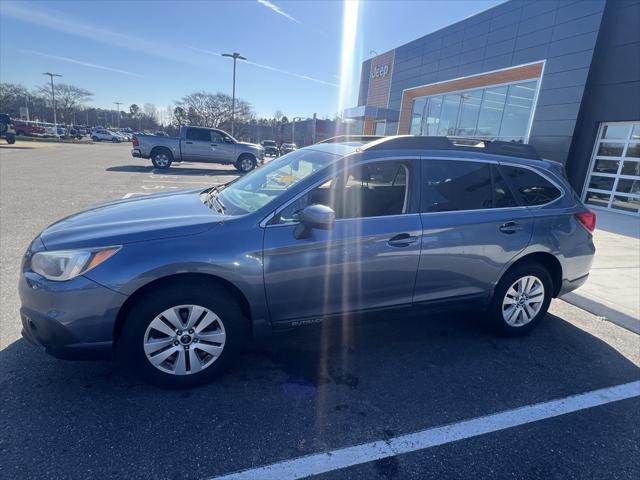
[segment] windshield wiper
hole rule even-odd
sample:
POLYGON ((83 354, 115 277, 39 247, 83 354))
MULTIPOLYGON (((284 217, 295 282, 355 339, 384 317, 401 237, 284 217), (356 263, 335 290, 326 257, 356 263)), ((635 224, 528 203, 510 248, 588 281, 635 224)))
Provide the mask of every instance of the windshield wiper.
POLYGON ((214 208, 220 213, 224 213, 226 208, 224 204, 219 200, 218 196, 221 191, 225 188, 225 185, 219 185, 211 188, 207 194, 206 201, 206 205, 210 208, 214 208))

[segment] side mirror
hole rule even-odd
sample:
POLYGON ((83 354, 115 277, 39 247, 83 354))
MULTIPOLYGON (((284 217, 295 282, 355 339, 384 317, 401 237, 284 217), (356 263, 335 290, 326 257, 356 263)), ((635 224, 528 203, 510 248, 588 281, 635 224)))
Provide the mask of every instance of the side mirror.
POLYGON ((335 212, 329 207, 324 205, 316 204, 305 207, 299 214, 300 223, 296 227, 294 231, 294 238, 299 239, 307 238, 310 236, 312 229, 319 229, 328 230, 333 228, 335 224, 335 212))

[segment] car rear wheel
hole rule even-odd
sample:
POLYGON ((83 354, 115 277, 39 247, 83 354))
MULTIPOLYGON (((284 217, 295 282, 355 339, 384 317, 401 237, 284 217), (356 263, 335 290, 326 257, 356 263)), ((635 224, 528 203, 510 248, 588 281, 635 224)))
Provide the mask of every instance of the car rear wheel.
POLYGON ((146 295, 137 302, 129 312, 118 347, 119 360, 124 363, 124 368, 131 368, 147 381, 164 388, 188 388, 211 381, 224 370, 245 338, 245 320, 238 306, 226 290, 209 284, 195 283, 166 286, 146 295))
POLYGON ((7 143, 11 145, 11 144, 15 144, 16 140, 15 136, 12 134, 7 134, 6 137, 7 143))
POLYGON ((155 167, 161 169, 165 169, 170 167, 173 161, 173 155, 168 151, 164 150, 160 150, 153 154, 152 158, 152 162, 155 167))
POLYGON ((100 141, 98 137, 97 136, 93 136, 92 135, 91 140, 95 142, 99 142, 100 141))
POLYGON ((256 167, 256 158, 251 155, 242 155, 234 165, 236 169, 243 173, 246 173, 252 170, 256 167))
POLYGON ((516 266, 507 271, 496 287, 488 314, 490 322, 499 333, 509 336, 516 336, 526 334, 536 326, 547 313, 553 294, 553 284, 549 272, 542 266, 536 263, 525 263, 516 266))

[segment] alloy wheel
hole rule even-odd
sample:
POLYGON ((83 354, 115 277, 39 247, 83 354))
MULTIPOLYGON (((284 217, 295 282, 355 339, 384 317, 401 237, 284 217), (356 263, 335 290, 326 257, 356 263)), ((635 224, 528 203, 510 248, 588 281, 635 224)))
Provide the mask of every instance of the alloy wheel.
POLYGON ((240 160, 240 165, 241 169, 243 172, 247 172, 253 169, 253 161, 249 158, 246 157, 240 160))
POLYGON ((220 356, 223 352, 226 340, 226 334, 222 319, 208 308, 197 305, 180 305, 168 309, 156 316, 147 327, 143 340, 143 347, 147 360, 156 368, 165 373, 176 375, 188 375, 197 373, 211 366, 220 356))
POLYGON ((545 298, 545 290, 542 282, 537 276, 529 275, 516 280, 507 291, 502 302, 502 314, 503 318, 507 324, 513 327, 521 327, 532 321, 540 311, 543 305, 545 298))
POLYGON ((169 163, 169 159, 167 154, 163 153, 158 153, 154 158, 156 165, 160 167, 164 167, 168 165, 169 163))

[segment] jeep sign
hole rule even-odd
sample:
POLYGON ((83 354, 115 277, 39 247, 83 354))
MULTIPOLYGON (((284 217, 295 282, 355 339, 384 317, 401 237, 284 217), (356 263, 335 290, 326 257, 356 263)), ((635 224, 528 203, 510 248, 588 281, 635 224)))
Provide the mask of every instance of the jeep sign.
POLYGON ((389 65, 387 64, 385 65, 379 66, 375 66, 372 72, 371 73, 371 79, 380 78, 382 78, 386 76, 389 72, 389 65))

